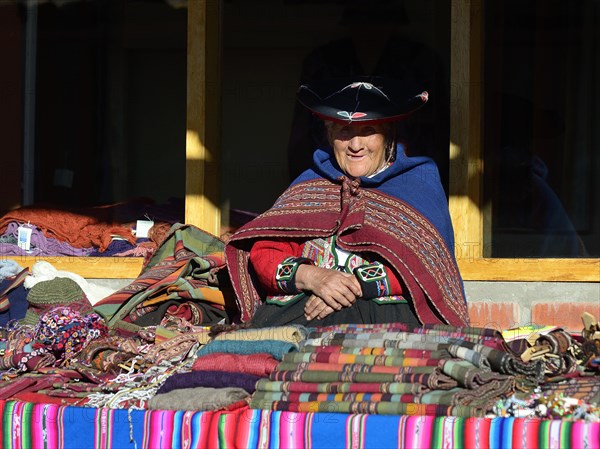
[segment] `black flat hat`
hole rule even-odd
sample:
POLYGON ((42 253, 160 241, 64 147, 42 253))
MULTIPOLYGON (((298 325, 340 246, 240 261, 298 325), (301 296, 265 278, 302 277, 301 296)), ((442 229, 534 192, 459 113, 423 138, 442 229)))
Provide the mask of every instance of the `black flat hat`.
POLYGON ((428 99, 428 92, 406 83, 387 78, 377 77, 357 77, 341 79, 330 79, 301 85, 297 93, 297 98, 299 102, 318 116, 325 120, 349 123, 355 122, 370 123, 402 120, 426 103, 428 99))

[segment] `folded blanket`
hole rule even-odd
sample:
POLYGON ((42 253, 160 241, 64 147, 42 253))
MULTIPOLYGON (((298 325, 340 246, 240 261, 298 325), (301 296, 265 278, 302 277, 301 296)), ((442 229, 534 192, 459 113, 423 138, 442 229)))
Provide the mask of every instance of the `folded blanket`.
POLYGON ((277 366, 279 362, 270 354, 264 353, 245 355, 222 353, 212 353, 197 358, 193 363, 192 370, 197 371, 220 371, 244 373, 264 377, 268 376, 277 366))
POLYGON ((254 401, 274 401, 297 402, 387 402, 410 403, 419 403, 418 395, 410 394, 369 393, 344 393, 338 394, 316 393, 297 393, 269 392, 257 391, 253 396, 254 401))
POLYGON ((233 404, 249 397, 248 393, 244 390, 240 388, 215 388, 198 387, 194 388, 184 388, 163 393, 158 393, 148 401, 148 409, 153 410, 220 410, 233 404))
POLYGON ((307 329, 301 326, 295 326, 292 325, 288 326, 271 327, 252 329, 241 329, 229 332, 224 332, 219 334, 214 337, 214 340, 225 340, 248 341, 257 342, 255 341, 272 340, 276 340, 296 344, 305 339, 308 333, 307 329))
MULTIPOLYGON (((378 393, 401 394, 410 394, 417 395, 428 391, 428 387, 424 384, 410 382, 408 378, 406 382, 387 382, 382 383, 376 382, 371 383, 349 382, 316 383, 298 382, 292 382, 274 381, 266 379, 260 379, 256 385, 256 390, 264 392, 285 392, 308 393, 326 393, 330 394, 349 393, 378 393)), ((455 382, 452 387, 456 386, 455 382)))
POLYGON ((245 355, 263 353, 268 353, 276 359, 281 360, 284 354, 298 350, 295 344, 282 341, 271 340, 251 341, 227 340, 213 340, 198 350, 197 356, 201 356, 214 353, 229 353, 245 355))
POLYGON ((399 367, 399 371, 394 373, 345 372, 325 371, 296 370, 290 371, 274 371, 269 375, 270 380, 313 382, 319 383, 326 382, 401 382, 403 374, 413 374, 428 373, 430 374, 439 373, 439 368, 435 367, 399 367))
POLYGON ((157 410, 195 410, 199 411, 216 410, 220 410, 250 396, 246 391, 240 388, 217 388, 197 387, 195 388, 185 388, 157 394, 148 401, 148 409, 157 410))
POLYGON ((173 390, 187 388, 203 387, 220 388, 232 387, 235 388, 241 388, 250 393, 254 393, 256 383, 261 377, 248 374, 223 372, 217 371, 194 371, 187 373, 177 373, 170 376, 165 381, 158 389, 157 394, 166 393, 173 390))

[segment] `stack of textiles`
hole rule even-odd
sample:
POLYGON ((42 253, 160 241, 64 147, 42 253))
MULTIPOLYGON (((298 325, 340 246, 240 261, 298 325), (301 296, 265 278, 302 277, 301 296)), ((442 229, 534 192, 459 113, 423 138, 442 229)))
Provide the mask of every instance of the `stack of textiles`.
POLYGON ((481 417, 492 413, 497 400, 511 396, 519 385, 537 385, 543 377, 544 367, 541 361, 524 362, 509 351, 501 334, 493 329, 457 327, 434 325, 411 329, 402 324, 376 325, 344 325, 311 329, 307 339, 301 342, 299 351, 284 355, 282 362, 269 377, 258 382, 249 407, 261 409, 302 412, 332 412, 349 413, 481 417))
POLYGON ((298 344, 306 335, 303 328, 294 326, 254 329, 241 329, 218 333, 213 339, 199 349, 190 371, 175 373, 169 376, 158 389, 155 396, 148 401, 148 409, 233 410, 247 405, 258 381, 268 377, 286 354, 297 349, 298 344))
POLYGON ((145 262, 140 275, 129 284, 93 305, 95 310, 103 317, 113 332, 120 335, 132 335, 145 328, 159 325, 164 318, 183 319, 195 326, 207 326, 216 324, 227 319, 230 313, 235 313, 234 302, 227 293, 226 283, 222 280, 225 264, 223 251, 224 243, 216 237, 191 225, 183 225, 175 224, 152 257, 145 262))
POLYGON ((173 205, 165 205, 157 206, 146 200, 140 200, 123 203, 78 209, 67 209, 60 207, 24 207, 10 211, 0 218, 0 253, 4 256, 75 256, 79 257, 100 256, 130 256, 147 257, 155 251, 170 228, 177 220, 173 205), (137 220, 146 220, 151 216, 154 224, 149 230, 148 237, 137 238, 135 233, 137 220), (30 230, 30 247, 26 250, 19 245, 19 230, 22 226, 30 230))

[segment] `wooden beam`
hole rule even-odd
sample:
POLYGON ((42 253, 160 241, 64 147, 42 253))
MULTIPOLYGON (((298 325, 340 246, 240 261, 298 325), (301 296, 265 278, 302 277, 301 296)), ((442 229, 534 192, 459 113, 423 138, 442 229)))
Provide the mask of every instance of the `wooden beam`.
POLYGON ((186 143, 186 190, 185 221, 217 236, 220 234, 219 182, 220 86, 221 0, 195 0, 188 3, 187 82, 187 120, 186 143))
POLYGON ((139 257, 80 257, 58 256, 36 257, 38 256, 13 256, 9 257, 3 257, 2 260, 12 259, 23 268, 32 267, 38 261, 46 261, 59 271, 68 271, 86 278, 97 278, 134 279, 138 277, 141 272, 143 262, 143 258, 139 257))
POLYGON ((464 280, 469 281, 520 281, 543 282, 600 282, 600 259, 580 259, 576 258, 562 259, 531 259, 525 258, 517 259, 484 258, 474 259, 458 259, 459 268, 464 280))

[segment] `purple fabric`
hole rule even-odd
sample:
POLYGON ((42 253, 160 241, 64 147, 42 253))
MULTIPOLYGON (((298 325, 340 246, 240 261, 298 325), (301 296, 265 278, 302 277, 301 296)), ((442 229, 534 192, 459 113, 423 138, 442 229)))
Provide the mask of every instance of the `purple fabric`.
MULTIPOLYGON (((48 255, 75 256, 79 257, 84 256, 89 256, 93 248, 76 248, 65 242, 60 241, 56 239, 46 237, 38 228, 32 226, 31 243, 31 249, 29 252, 22 249, 16 244, 6 243, 0 243, 0 254, 4 256, 41 256, 48 255)), ((18 235, 18 228, 21 224, 15 221, 8 224, 7 231, 3 234, 6 236, 12 236, 16 239, 18 235)))
POLYGON ((241 388, 249 393, 253 393, 256 388, 256 382, 263 377, 249 374, 215 371, 204 371, 200 370, 187 373, 178 373, 169 377, 158 390, 156 394, 166 393, 174 389, 204 387, 220 388, 233 387, 241 388))
POLYGON ((100 252, 98 249, 94 249, 89 256, 96 257, 114 256, 119 253, 126 252, 136 247, 127 241, 123 240, 113 240, 104 252, 100 252))

